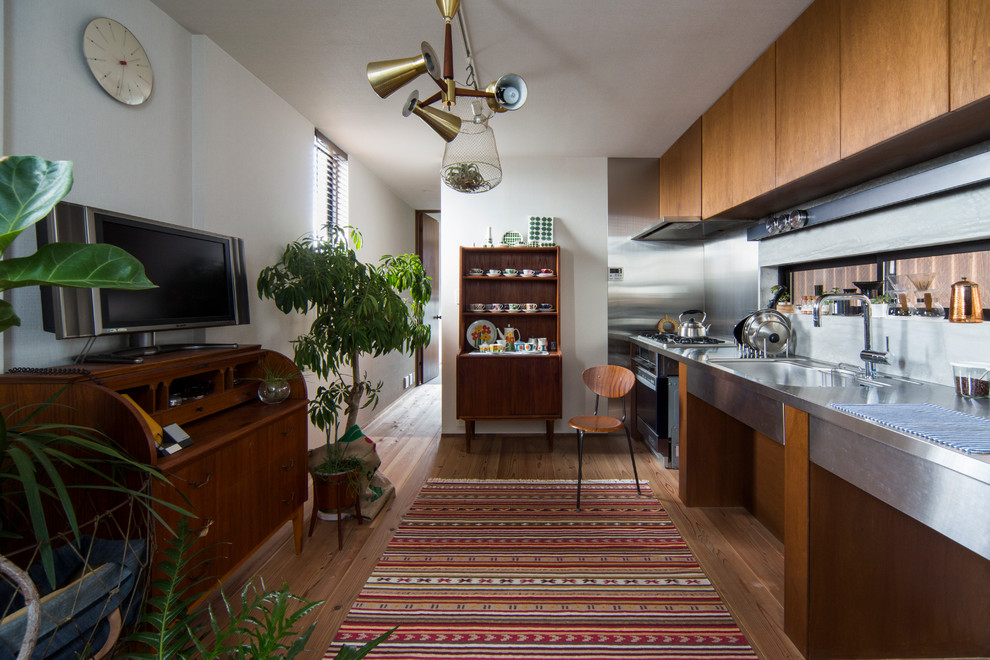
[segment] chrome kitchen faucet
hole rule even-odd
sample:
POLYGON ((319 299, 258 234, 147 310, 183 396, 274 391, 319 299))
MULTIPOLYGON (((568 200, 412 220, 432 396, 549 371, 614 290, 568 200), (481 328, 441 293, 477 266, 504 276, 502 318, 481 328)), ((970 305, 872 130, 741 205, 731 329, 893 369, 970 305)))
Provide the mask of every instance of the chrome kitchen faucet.
POLYGON ((874 379, 876 375, 876 364, 889 364, 889 336, 885 351, 873 351, 871 345, 871 319, 870 298, 862 294, 826 294, 817 297, 813 302, 813 327, 821 327, 821 306, 827 300, 859 300, 862 304, 864 323, 864 336, 865 348, 861 351, 860 356, 864 363, 864 378, 874 379))

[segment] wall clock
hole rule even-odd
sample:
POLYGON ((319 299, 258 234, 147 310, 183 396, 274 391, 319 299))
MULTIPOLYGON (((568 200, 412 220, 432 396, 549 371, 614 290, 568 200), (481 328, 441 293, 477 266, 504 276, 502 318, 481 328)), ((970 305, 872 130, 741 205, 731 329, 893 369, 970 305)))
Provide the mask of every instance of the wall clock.
POLYGON ((141 105, 151 96, 153 76, 149 58, 137 38, 123 25, 109 18, 98 18, 91 21, 84 30, 83 49, 90 70, 102 88, 116 100, 129 105, 141 105))

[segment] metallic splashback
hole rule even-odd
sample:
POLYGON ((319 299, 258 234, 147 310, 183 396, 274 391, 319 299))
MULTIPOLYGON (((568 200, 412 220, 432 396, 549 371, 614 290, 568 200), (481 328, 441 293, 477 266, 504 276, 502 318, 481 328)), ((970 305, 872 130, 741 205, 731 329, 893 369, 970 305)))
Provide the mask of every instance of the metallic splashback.
POLYGON ((656 222, 659 208, 659 168, 657 159, 608 159, 609 230, 608 252, 610 269, 622 268, 622 280, 610 280, 608 287, 608 326, 610 331, 637 333, 652 327, 665 315, 675 318, 682 312, 694 308, 704 309, 705 293, 703 244, 697 240, 673 243, 632 241, 631 237, 656 222))
POLYGON ((748 241, 744 227, 707 239, 704 244, 705 306, 712 334, 730 338, 735 326, 742 318, 760 307, 759 256, 759 244, 755 241, 748 241))

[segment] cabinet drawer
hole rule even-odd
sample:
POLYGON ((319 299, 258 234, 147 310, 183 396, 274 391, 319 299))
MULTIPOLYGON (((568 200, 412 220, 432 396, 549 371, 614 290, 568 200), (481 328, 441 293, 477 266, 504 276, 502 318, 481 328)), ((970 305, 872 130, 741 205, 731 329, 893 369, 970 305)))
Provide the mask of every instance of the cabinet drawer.
POLYGON ((561 361, 559 355, 526 357, 518 356, 458 356, 457 361, 457 418, 560 418, 562 409, 561 376, 561 361))

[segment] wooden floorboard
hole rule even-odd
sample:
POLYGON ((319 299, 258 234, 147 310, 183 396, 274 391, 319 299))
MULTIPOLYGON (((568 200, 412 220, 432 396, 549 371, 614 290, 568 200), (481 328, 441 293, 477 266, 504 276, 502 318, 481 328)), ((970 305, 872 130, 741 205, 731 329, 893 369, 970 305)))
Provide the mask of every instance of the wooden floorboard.
MULTIPOLYGON (((363 431, 377 441, 382 471, 396 487, 396 497, 374 522, 358 525, 355 520, 345 520, 344 549, 337 551, 336 522, 318 521, 312 537, 305 539, 302 555, 294 555, 290 524, 277 533, 227 580, 224 590, 232 596, 250 580, 260 576, 269 588, 287 584, 293 593, 311 600, 326 600, 306 621, 318 623, 304 658, 321 658, 401 519, 427 478, 518 479, 574 479, 577 475, 577 444, 574 435, 560 434, 555 438, 553 454, 547 454, 544 435, 502 437, 481 433, 474 438, 471 454, 465 451, 463 436, 440 436, 440 384, 427 384, 413 389, 382 412, 363 431)), ((677 471, 667 470, 643 443, 633 442, 640 479, 647 480, 720 593, 762 659, 781 660, 802 657, 783 633, 783 546, 743 509, 687 509, 678 498, 677 471)), ((633 478, 625 437, 617 434, 605 438, 589 436, 585 439, 584 479, 633 478)), ((312 497, 305 510, 307 530, 312 497)))

